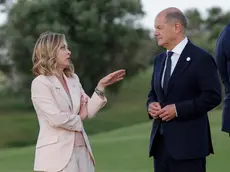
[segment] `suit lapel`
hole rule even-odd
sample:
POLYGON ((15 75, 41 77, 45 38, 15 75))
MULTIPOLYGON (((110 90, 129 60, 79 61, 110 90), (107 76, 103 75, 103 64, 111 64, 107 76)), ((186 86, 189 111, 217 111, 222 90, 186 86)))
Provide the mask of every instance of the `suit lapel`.
POLYGON ((179 79, 180 79, 180 75, 185 71, 191 62, 192 60, 190 49, 192 45, 190 41, 189 41, 182 52, 177 63, 173 72, 169 81, 168 89, 167 94, 168 95, 173 87, 174 83, 179 79))
POLYGON ((80 108, 80 96, 81 98, 80 92, 80 88, 75 79, 73 78, 69 78, 65 76, 67 75, 64 75, 64 77, 65 79, 69 90, 72 103, 72 108, 74 113, 78 113, 80 108))
POLYGON ((72 111, 72 105, 71 101, 64 88, 56 76, 50 76, 48 77, 51 82, 55 87, 56 91, 63 99, 69 106, 69 107, 72 111))
POLYGON ((164 54, 166 53, 162 54, 159 61, 159 65, 154 66, 156 67, 156 74, 157 74, 155 82, 156 82, 156 87, 155 87, 157 91, 155 92, 159 94, 158 96, 160 99, 161 100, 162 100, 164 96, 163 90, 161 85, 163 70, 164 70, 164 66, 166 58, 166 54, 164 54))

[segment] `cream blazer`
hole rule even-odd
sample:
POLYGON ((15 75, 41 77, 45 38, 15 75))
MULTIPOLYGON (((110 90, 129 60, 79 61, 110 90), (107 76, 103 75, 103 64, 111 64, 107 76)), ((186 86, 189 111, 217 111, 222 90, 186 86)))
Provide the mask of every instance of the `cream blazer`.
MULTIPOLYGON (((59 81, 55 76, 48 76, 40 75, 35 78, 32 82, 31 89, 31 97, 34 108, 36 112, 40 128, 37 142, 36 147, 34 165, 34 171, 60 171, 66 166, 70 159, 74 148, 75 131, 82 132, 86 145, 90 153, 91 158, 94 160, 93 154, 90 146, 88 138, 84 130, 83 124, 78 114, 80 107, 80 99, 81 95, 87 96, 82 88, 81 84, 77 75, 75 73, 73 78, 68 77, 68 79, 64 74, 64 77, 67 83, 73 104, 72 104, 70 99, 63 87, 59 81)), ((107 99, 102 100, 96 93, 93 93, 92 97, 88 99, 88 118, 92 118, 106 103, 107 99)))

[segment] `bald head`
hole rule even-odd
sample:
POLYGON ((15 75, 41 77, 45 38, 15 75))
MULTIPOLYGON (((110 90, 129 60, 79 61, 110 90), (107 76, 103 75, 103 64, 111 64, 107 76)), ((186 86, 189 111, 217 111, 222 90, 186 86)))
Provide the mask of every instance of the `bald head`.
POLYGON ((185 16, 179 9, 172 7, 170 8, 168 8, 160 12, 155 19, 155 28, 154 35, 157 39, 158 43, 158 45, 168 49, 169 50, 171 50, 185 38, 185 29, 187 26, 187 20, 185 16))
POLYGON ((177 22, 181 24, 184 29, 187 28, 188 23, 187 20, 186 16, 184 15, 182 11, 177 8, 173 7, 169 7, 171 8, 167 8, 160 12, 157 16, 158 17, 164 17, 167 23, 175 23, 177 22))

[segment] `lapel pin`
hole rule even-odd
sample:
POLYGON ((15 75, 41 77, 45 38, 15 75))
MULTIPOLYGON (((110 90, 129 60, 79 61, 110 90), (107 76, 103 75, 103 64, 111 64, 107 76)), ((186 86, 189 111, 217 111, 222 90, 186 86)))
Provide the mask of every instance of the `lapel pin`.
POLYGON ((192 58, 188 57, 187 56, 186 61, 190 61, 191 59, 192 58))

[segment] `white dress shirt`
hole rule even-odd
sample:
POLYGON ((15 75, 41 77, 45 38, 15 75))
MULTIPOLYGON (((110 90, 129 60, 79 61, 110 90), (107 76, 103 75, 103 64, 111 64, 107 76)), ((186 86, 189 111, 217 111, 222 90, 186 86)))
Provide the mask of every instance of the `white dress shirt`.
MULTIPOLYGON (((171 76, 173 72, 178 61, 181 54, 185 47, 188 42, 188 40, 186 36, 178 45, 171 50, 173 53, 172 57, 171 58, 172 62, 171 69, 171 76)), ((165 61, 164 69, 163 71, 161 83, 162 88, 163 88, 164 74, 165 74, 166 66, 166 59, 165 61)), ((168 49, 167 52, 169 51, 168 49)))
MULTIPOLYGON (((181 54, 185 47, 188 42, 188 40, 186 36, 178 45, 171 50, 173 53, 172 57, 171 58, 172 62, 171 67, 171 76, 175 68, 181 54)), ((162 76, 161 85, 163 89, 164 76, 166 68, 166 59, 165 61, 164 68, 162 76)), ((175 108, 176 113, 176 117, 178 117, 176 106, 174 106, 175 108)), ((168 49, 167 52, 169 51, 168 49)))

